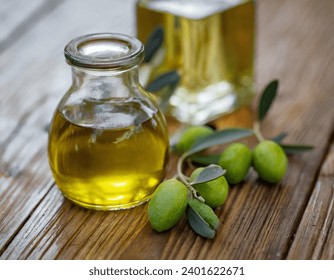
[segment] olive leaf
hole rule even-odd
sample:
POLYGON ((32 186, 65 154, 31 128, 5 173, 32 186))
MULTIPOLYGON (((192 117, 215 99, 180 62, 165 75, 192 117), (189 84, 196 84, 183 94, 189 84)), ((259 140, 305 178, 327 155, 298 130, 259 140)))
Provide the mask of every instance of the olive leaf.
POLYGON ((50 128, 50 123, 46 124, 43 128, 43 129, 45 132, 49 132, 50 128))
POLYGON ((216 131, 209 135, 205 137, 203 137, 199 139, 194 144, 186 153, 187 157, 188 156, 203 150, 216 145, 221 145, 230 142, 253 135, 253 131, 249 129, 237 128, 230 128, 228 129, 227 129, 216 131))
POLYGON ((267 85, 262 94, 260 99, 258 111, 258 117, 259 121, 262 121, 266 115, 276 96, 279 83, 278 80, 273 80, 267 85))
POLYGON ((273 141, 279 144, 280 143, 285 139, 288 134, 285 132, 283 132, 281 133, 276 136, 270 139, 273 141))
POLYGON ((216 164, 218 163, 221 156, 221 154, 204 155, 200 155, 196 154, 190 157, 190 160, 194 163, 200 164, 203 165, 216 164))
POLYGON ((280 144, 281 148, 282 147, 286 154, 291 155, 295 154, 299 154, 310 151, 310 150, 314 149, 314 146, 308 145, 303 145, 285 144, 280 144))
POLYGON ((170 98, 174 93, 176 89, 179 82, 180 78, 179 74, 175 71, 171 71, 166 73, 165 73, 156 78, 156 79, 146 86, 146 89, 151 92, 153 92, 158 96, 159 100, 159 106, 162 110, 164 113, 168 107, 170 98))
POLYGON ((175 132, 175 133, 170 136, 170 140, 169 142, 171 150, 175 150, 176 148, 177 143, 178 143, 182 136, 186 128, 184 127, 180 129, 175 132))
POLYGON ((151 92, 156 92, 168 85, 172 85, 176 86, 178 83, 180 79, 180 75, 176 72, 178 71, 171 71, 164 73, 156 78, 155 80, 150 83, 146 86, 146 90, 150 91, 151 92))
POLYGON ((153 30, 153 31, 150 35, 145 45, 144 56, 144 62, 147 63, 152 59, 154 55, 160 47, 162 45, 164 37, 164 32, 162 27, 160 26, 157 27, 157 28, 153 30))
POLYGON ((169 85, 165 87, 161 90, 160 90, 159 94, 160 102, 159 100, 159 105, 160 109, 165 113, 169 105, 169 101, 171 97, 174 93, 177 86, 176 84, 174 85, 169 85))
POLYGON ((226 173, 226 170, 223 169, 219 166, 214 164, 210 164, 210 165, 206 167, 202 170, 198 176, 194 181, 189 184, 193 185, 200 184, 202 183, 211 181, 216 179, 222 176, 226 173))
POLYGON ((216 234, 216 230, 209 225, 190 205, 188 205, 187 212, 188 221, 191 227, 195 232, 201 236, 207 238, 212 239, 214 238, 216 234))

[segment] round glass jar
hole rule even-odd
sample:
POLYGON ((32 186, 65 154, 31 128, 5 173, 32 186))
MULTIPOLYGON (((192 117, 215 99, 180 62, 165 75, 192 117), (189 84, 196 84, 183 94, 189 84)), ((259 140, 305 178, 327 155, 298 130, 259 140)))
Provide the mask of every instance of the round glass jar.
POLYGON ((56 182, 63 195, 78 205, 88 208, 100 210, 114 210, 130 208, 138 205, 148 200, 157 186, 164 178, 169 155, 169 142, 165 119, 150 93, 144 90, 138 80, 138 67, 142 60, 144 48, 140 41, 132 37, 120 34, 103 33, 88 35, 76 38, 69 42, 65 49, 65 55, 67 62, 72 68, 73 83, 60 102, 56 110, 50 127, 48 149, 49 164, 56 182))

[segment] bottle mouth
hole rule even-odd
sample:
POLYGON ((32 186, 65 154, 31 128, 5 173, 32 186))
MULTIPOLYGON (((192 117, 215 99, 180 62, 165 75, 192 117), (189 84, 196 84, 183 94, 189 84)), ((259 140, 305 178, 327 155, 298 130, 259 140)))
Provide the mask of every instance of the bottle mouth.
POLYGON ((144 45, 137 39, 128 35, 113 33, 98 33, 94 34, 90 34, 78 37, 73 39, 65 46, 64 53, 67 63, 74 66, 92 69, 99 69, 124 70, 132 68, 143 60, 144 52, 144 45))

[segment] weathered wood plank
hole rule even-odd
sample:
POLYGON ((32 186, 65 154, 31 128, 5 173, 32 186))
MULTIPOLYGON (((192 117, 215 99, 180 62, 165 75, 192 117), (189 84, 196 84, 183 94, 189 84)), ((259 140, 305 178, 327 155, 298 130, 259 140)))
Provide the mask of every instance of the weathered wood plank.
MULTIPOLYGON (((53 4, 51 1, 42 0, 24 1, 26 0, 15 0, 13 1, 1 1, 0 6, 0 24, 2 28, 0 30, 0 50, 4 49, 3 48, 4 41, 6 41, 5 45, 9 45, 11 39, 15 39, 17 33, 17 35, 32 26, 33 22, 38 20, 48 8, 52 8, 53 4)), ((52 1, 54 3, 59 1, 52 1)))
MULTIPOLYGON (((0 30, 0 52, 2 52, 13 45, 18 40, 37 22, 58 6, 61 0, 52 1, 40 0, 27 1, 21 0, 16 0, 14 1, 3 1, 0 6, 0 24, 2 27, 0 30)), ((8 89, 12 87, 7 82, 11 82, 8 73, 13 65, 16 65, 22 67, 19 60, 4 60, 8 64, 3 63, 1 69, 0 82, 1 86, 0 103, 0 154, 4 148, 2 145, 5 140, 20 127, 22 126, 23 120, 27 113, 23 110, 21 117, 14 118, 9 116, 4 112, 6 107, 12 108, 5 104, 3 100, 5 98, 15 101, 11 95, 12 91, 8 89)), ((17 80, 17 75, 26 70, 22 68, 15 73, 13 70, 13 79, 17 80)), ((19 59, 20 55, 18 54, 27 54, 17 49, 17 53, 12 57, 19 59)), ((25 103, 30 105, 34 104, 34 100, 30 103, 30 99, 25 98, 25 103)), ((11 58, 5 54, 3 55, 7 58, 11 58)), ((0 175, 1 171, 1 159, 0 161, 0 175)), ((20 45, 22 50, 22 45, 20 45)))
POLYGON ((53 180, 50 173, 45 152, 46 141, 47 137, 46 133, 42 134, 40 130, 27 126, 19 132, 6 148, 2 154, 2 167, 5 167, 6 169, 0 178, 0 203, 1 207, 0 218, 0 251, 1 253, 16 233, 51 187, 53 180))
POLYGON ((320 174, 299 227, 288 255, 288 259, 334 259, 334 145, 332 144, 331 149, 321 169, 320 174))

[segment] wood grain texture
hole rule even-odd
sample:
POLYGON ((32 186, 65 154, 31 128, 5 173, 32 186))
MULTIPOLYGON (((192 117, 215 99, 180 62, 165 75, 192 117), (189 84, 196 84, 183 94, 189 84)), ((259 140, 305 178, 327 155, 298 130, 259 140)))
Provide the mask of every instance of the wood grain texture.
POLYGON ((288 259, 334 259, 334 146, 333 144, 322 167, 311 197, 308 204, 288 255, 288 259))
MULTIPOLYGON (((310 0, 292 1, 257 1, 257 53, 256 62, 257 86, 260 90, 267 82, 275 78, 280 80, 279 95, 262 128, 264 134, 269 137, 284 131, 288 132, 287 142, 314 144, 316 149, 306 154, 289 158, 289 170, 283 181, 276 186, 270 186, 258 180, 253 170, 245 183, 231 187, 229 197, 225 205, 215 210, 222 222, 215 240, 206 240, 193 233, 184 218, 172 230, 159 234, 152 230, 147 220, 147 204, 130 210, 114 212, 97 212, 78 207, 63 198, 53 181, 47 162, 46 147, 47 134, 44 128, 49 122, 56 105, 70 84, 70 72, 64 61, 62 51, 64 46, 71 38, 86 33, 112 31, 134 34, 133 0, 122 1, 122 5, 116 6, 109 0, 100 1, 86 0, 77 5, 74 1, 65 1, 45 10, 45 14, 32 23, 29 29, 18 38, 13 31, 6 35, 14 38, 10 47, 0 50, 0 65, 6 65, 6 70, 0 77, 0 259, 286 259, 333 259, 333 148, 328 152, 334 130, 333 91, 334 55, 333 18, 334 2, 329 0, 315 1, 310 0)), ((220 128, 230 124, 235 125, 235 118, 231 116, 214 123, 220 128)), ((168 177, 174 175, 177 157, 173 156, 170 163, 168 177)), ((248 127, 251 112, 247 111, 239 112, 248 127)), ((19 26, 27 16, 19 20, 12 20, 13 25, 19 26)), ((177 124, 170 122, 170 132, 174 131, 177 124)), ((254 138, 248 144, 255 145, 254 138)))
POLYGON ((0 23, 2 27, 0 30, 0 50, 4 49, 4 46, 10 45, 11 41, 18 39, 23 32, 27 30, 45 14, 47 14, 46 10, 51 9, 60 1, 53 1, 53 3, 49 2, 45 0, 34 0, 28 2, 24 0, 16 0, 14 1, 0 1, 0 23))

